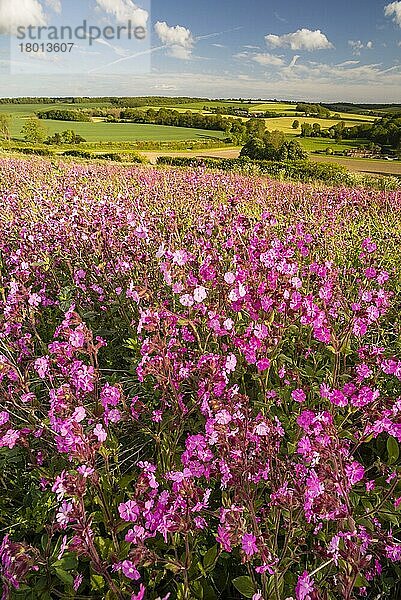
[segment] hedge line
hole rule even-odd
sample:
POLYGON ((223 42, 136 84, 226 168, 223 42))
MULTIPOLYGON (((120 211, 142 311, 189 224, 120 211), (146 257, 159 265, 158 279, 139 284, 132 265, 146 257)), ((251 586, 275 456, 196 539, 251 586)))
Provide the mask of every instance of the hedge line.
POLYGON ((266 175, 279 180, 291 180, 305 183, 312 182, 321 182, 331 185, 370 187, 376 189, 392 189, 396 190, 401 188, 401 179, 396 176, 379 176, 350 172, 345 166, 332 163, 318 163, 306 160, 298 161, 255 161, 245 158, 199 158, 162 156, 157 159, 157 164, 181 167, 203 166, 209 169, 217 169, 225 171, 233 171, 243 174, 266 175))

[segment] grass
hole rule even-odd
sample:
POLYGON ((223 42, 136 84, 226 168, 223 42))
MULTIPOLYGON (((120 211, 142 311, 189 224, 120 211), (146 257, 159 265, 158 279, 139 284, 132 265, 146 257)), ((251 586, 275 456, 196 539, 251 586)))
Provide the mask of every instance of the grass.
POLYGON ((331 148, 335 152, 340 152, 348 150, 352 148, 358 148, 362 144, 368 143, 367 140, 345 140, 341 142, 337 142, 334 140, 326 138, 300 138, 299 136, 295 136, 295 138, 307 152, 311 152, 311 153, 324 150, 331 148))
MULTIPOLYGON (((224 139, 226 136, 225 132, 217 131, 208 131, 200 129, 143 124, 127 123, 104 123, 100 122, 94 123, 68 123, 60 121, 45 120, 44 123, 48 132, 50 135, 68 129, 72 129, 78 134, 85 138, 89 142, 99 142, 103 141, 118 142, 151 141, 171 141, 194 140, 209 139, 213 138, 224 139)), ((15 137, 22 139, 22 136, 15 133, 15 137)))

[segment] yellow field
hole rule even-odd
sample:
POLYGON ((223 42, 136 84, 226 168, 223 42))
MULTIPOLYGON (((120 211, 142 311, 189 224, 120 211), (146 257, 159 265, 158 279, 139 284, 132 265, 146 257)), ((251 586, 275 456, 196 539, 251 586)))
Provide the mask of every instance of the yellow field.
MULTIPOLYGON (((342 120, 314 118, 314 117, 282 117, 278 118, 265 119, 266 126, 268 130, 279 130, 286 134, 300 133, 300 129, 296 130, 292 129, 292 123, 296 118, 300 124, 304 123, 308 123, 312 125, 315 123, 319 123, 322 129, 327 129, 342 120)), ((347 120, 346 122, 347 126, 359 125, 358 121, 352 120, 347 120)))

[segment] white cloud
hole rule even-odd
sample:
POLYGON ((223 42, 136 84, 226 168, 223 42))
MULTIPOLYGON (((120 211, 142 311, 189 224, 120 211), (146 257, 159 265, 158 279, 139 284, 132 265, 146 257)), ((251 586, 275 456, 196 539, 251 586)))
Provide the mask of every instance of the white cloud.
POLYGON ((191 56, 194 44, 194 39, 190 30, 180 25, 174 26, 170 26, 165 22, 157 22, 155 25, 155 31, 160 40, 167 47, 169 55, 179 59, 189 59, 191 56))
POLYGON ((361 62, 358 60, 347 60, 349 61, 345 61, 336 65, 338 67, 342 67, 359 64, 361 62))
POLYGON ((59 14, 60 14, 62 9, 60 0, 45 0, 47 5, 51 9, 55 12, 59 14))
POLYGON ((18 27, 21 26, 26 27, 30 25, 35 26, 41 26, 46 25, 47 19, 42 6, 38 0, 0 0, 0 34, 15 34, 18 27))
POLYGON ((283 70, 281 74, 284 79, 295 81, 308 81, 312 84, 330 84, 355 85, 363 84, 370 85, 376 89, 381 87, 381 85, 386 83, 395 85, 395 83, 401 84, 401 65, 397 65, 389 69, 383 67, 380 63, 372 64, 360 64, 359 61, 345 61, 347 62, 335 65, 323 63, 311 62, 304 64, 298 64, 292 69, 283 70))
POLYGON ((98 8, 115 17, 118 23, 125 24, 130 20, 134 27, 142 27, 146 28, 149 16, 147 11, 139 7, 131 0, 96 0, 98 8))
POLYGON ((374 45, 372 41, 368 41, 365 45, 361 40, 350 40, 349 39, 348 44, 352 49, 354 55, 358 56, 360 55, 362 50, 367 49, 372 49, 374 45))
POLYGON ((384 13, 386 17, 393 17, 393 21, 400 27, 401 27, 401 1, 396 1, 386 5, 384 8, 384 13))
POLYGON ((284 61, 282 57, 268 53, 259 53, 244 51, 233 55, 233 58, 240 60, 247 61, 251 61, 263 66, 277 67, 284 66, 284 61))
POLYGON ((295 66, 297 62, 300 57, 299 55, 294 55, 293 60, 292 58, 290 65, 289 63, 289 68, 291 68, 295 66))
POLYGON ((276 66, 281 66, 285 63, 281 57, 267 53, 263 53, 265 54, 255 54, 252 58, 253 61, 263 66, 267 66, 268 65, 278 67, 276 66))
POLYGON ((295 32, 286 34, 279 36, 280 35, 269 34, 265 36, 266 43, 273 47, 289 47, 293 50, 304 50, 311 51, 323 49, 329 49, 334 47, 325 34, 318 30, 313 31, 306 28, 302 28, 295 32))

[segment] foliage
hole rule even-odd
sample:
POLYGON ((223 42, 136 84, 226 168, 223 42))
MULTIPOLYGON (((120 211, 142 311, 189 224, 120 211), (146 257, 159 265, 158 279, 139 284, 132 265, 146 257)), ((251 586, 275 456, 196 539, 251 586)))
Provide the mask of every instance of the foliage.
POLYGON ((9 140, 11 136, 10 132, 11 118, 8 114, 0 113, 0 137, 1 137, 6 140, 9 140))
POLYGON ((36 113, 39 119, 58 120, 64 121, 87 122, 91 122, 91 117, 81 110, 52 109, 36 113))
POLYGON ((296 108, 296 111, 300 113, 304 113, 305 116, 313 116, 326 117, 330 117, 331 111, 327 108, 326 108, 319 104, 313 104, 299 103, 296 108))
POLYGON ((240 154, 241 157, 247 157, 254 160, 284 161, 286 160, 293 161, 306 159, 308 155, 302 148, 298 141, 294 140, 286 141, 283 133, 279 131, 268 132, 262 137, 251 137, 243 147, 240 154))
POLYGON ((46 143, 52 145, 52 144, 56 145, 73 144, 80 144, 86 142, 85 138, 82 137, 72 130, 68 130, 58 133, 57 131, 54 135, 47 138, 46 143))
POLYGON ((26 141, 30 143, 42 143, 45 139, 47 133, 45 128, 41 122, 36 118, 32 117, 27 120, 22 129, 21 133, 26 141))

